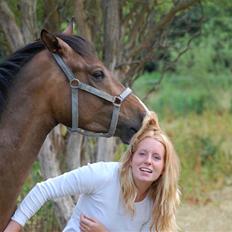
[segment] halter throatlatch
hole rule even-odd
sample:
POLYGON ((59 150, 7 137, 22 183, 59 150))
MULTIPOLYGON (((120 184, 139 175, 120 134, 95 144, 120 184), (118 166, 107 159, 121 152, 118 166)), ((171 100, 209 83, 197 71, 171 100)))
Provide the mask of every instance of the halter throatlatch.
POLYGON ((98 136, 105 137, 110 137, 114 135, 116 128, 118 120, 120 109, 121 104, 132 92, 130 88, 126 88, 121 94, 117 96, 113 96, 101 90, 95 88, 82 82, 79 80, 65 63, 61 56, 55 53, 52 53, 53 57, 60 68, 64 73, 67 78, 68 78, 71 90, 71 96, 72 118, 72 128, 70 128, 71 132, 78 132, 84 135, 91 136, 100 137, 98 136), (83 90, 103 99, 113 104, 113 109, 111 121, 110 126, 108 132, 104 133, 102 132, 98 133, 90 131, 85 130, 78 127, 79 120, 78 101, 78 91, 79 89, 83 90))

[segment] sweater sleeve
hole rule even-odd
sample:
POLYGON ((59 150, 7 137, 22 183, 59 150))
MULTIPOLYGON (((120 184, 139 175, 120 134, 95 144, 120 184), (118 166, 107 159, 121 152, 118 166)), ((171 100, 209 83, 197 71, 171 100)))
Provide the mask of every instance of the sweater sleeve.
POLYGON ((96 192, 98 187, 103 185, 107 175, 107 169, 104 173, 104 166, 105 166, 103 162, 98 162, 100 163, 90 164, 64 174, 54 178, 51 178, 43 182, 36 184, 32 189, 26 196, 17 209, 11 219, 24 226, 27 221, 41 208, 46 201, 69 195, 82 194, 90 194, 96 192))

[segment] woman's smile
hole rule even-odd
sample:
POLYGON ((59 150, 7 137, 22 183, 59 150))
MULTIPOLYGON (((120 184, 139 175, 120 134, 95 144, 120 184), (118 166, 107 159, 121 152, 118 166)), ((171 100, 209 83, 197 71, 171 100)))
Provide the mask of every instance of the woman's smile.
POLYGON ((138 169, 142 172, 148 173, 152 173, 153 171, 151 169, 143 167, 142 167, 138 169))

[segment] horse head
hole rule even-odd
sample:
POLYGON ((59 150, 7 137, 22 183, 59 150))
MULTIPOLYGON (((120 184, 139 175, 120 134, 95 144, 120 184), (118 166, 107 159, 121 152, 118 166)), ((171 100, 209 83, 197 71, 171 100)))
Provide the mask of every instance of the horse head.
POLYGON ((70 127, 72 126, 72 120, 76 122, 80 128, 79 132, 87 130, 88 131, 100 133, 108 137, 113 134, 107 133, 112 125, 115 124, 114 136, 119 136, 124 143, 128 143, 135 132, 140 128, 143 118, 146 113, 146 109, 133 94, 128 93, 124 100, 121 98, 126 88, 115 78, 110 70, 106 68, 102 62, 97 57, 90 43, 82 37, 70 35, 71 30, 69 27, 63 34, 55 35, 50 33, 45 30, 41 31, 41 40, 47 49, 43 52, 44 57, 43 62, 46 67, 41 74, 49 78, 47 86, 52 86, 48 91, 50 96, 49 105, 51 105, 54 119, 70 127), (54 55, 58 56, 71 74, 70 74, 74 81, 67 80, 67 74, 57 64, 54 59, 54 55), (110 119, 115 117, 114 110, 118 110, 118 118, 114 122, 110 119), (71 100, 73 97, 71 92, 76 90, 76 99, 73 103, 71 100), (72 108, 75 108, 75 113, 72 113, 72 108), (86 88, 80 88, 84 85, 86 88), (75 114, 78 115, 75 120, 75 114), (99 96, 102 92, 103 96, 99 96), (93 91, 88 91, 90 89, 93 91))

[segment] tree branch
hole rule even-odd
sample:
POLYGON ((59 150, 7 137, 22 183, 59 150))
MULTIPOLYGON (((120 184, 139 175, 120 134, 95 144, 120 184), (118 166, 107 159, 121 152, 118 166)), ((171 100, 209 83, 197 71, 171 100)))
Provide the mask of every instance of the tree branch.
POLYGON ((37 33, 38 35, 36 28, 37 30, 36 23, 36 2, 38 1, 34 0, 21 0, 21 8, 20 6, 22 21, 22 33, 26 44, 33 41, 33 40, 37 38, 37 33))
POLYGON ((84 37, 90 41, 92 41, 91 34, 89 26, 87 22, 87 18, 86 13, 84 10, 84 1, 82 0, 75 0, 74 2, 75 12, 74 12, 78 27, 79 34, 84 37))
POLYGON ((119 5, 118 0, 104 0, 103 3, 103 11, 105 16, 104 19, 104 63, 112 70, 115 68, 117 60, 118 55, 119 43, 120 26, 119 21, 119 5))
POLYGON ((200 35, 200 33, 196 33, 189 39, 185 48, 181 50, 173 60, 173 61, 168 62, 165 66, 164 64, 162 71, 161 69, 161 74, 159 79, 154 83, 152 88, 150 88, 142 100, 145 101, 147 100, 152 93, 158 89, 161 83, 165 76, 166 71, 167 71, 175 66, 181 56, 185 53, 190 49, 190 45, 193 40, 194 39, 200 35))
POLYGON ((156 39, 155 36, 161 31, 165 29, 172 21, 178 12, 182 11, 192 6, 198 2, 200 1, 198 0, 191 0, 187 1, 183 0, 184 1, 181 1, 168 12, 154 28, 154 29, 150 31, 146 37, 148 39, 146 39, 142 42, 140 46, 139 46, 135 49, 129 54, 129 57, 133 57, 139 54, 142 50, 150 48, 151 44, 153 44, 154 40, 156 39))

